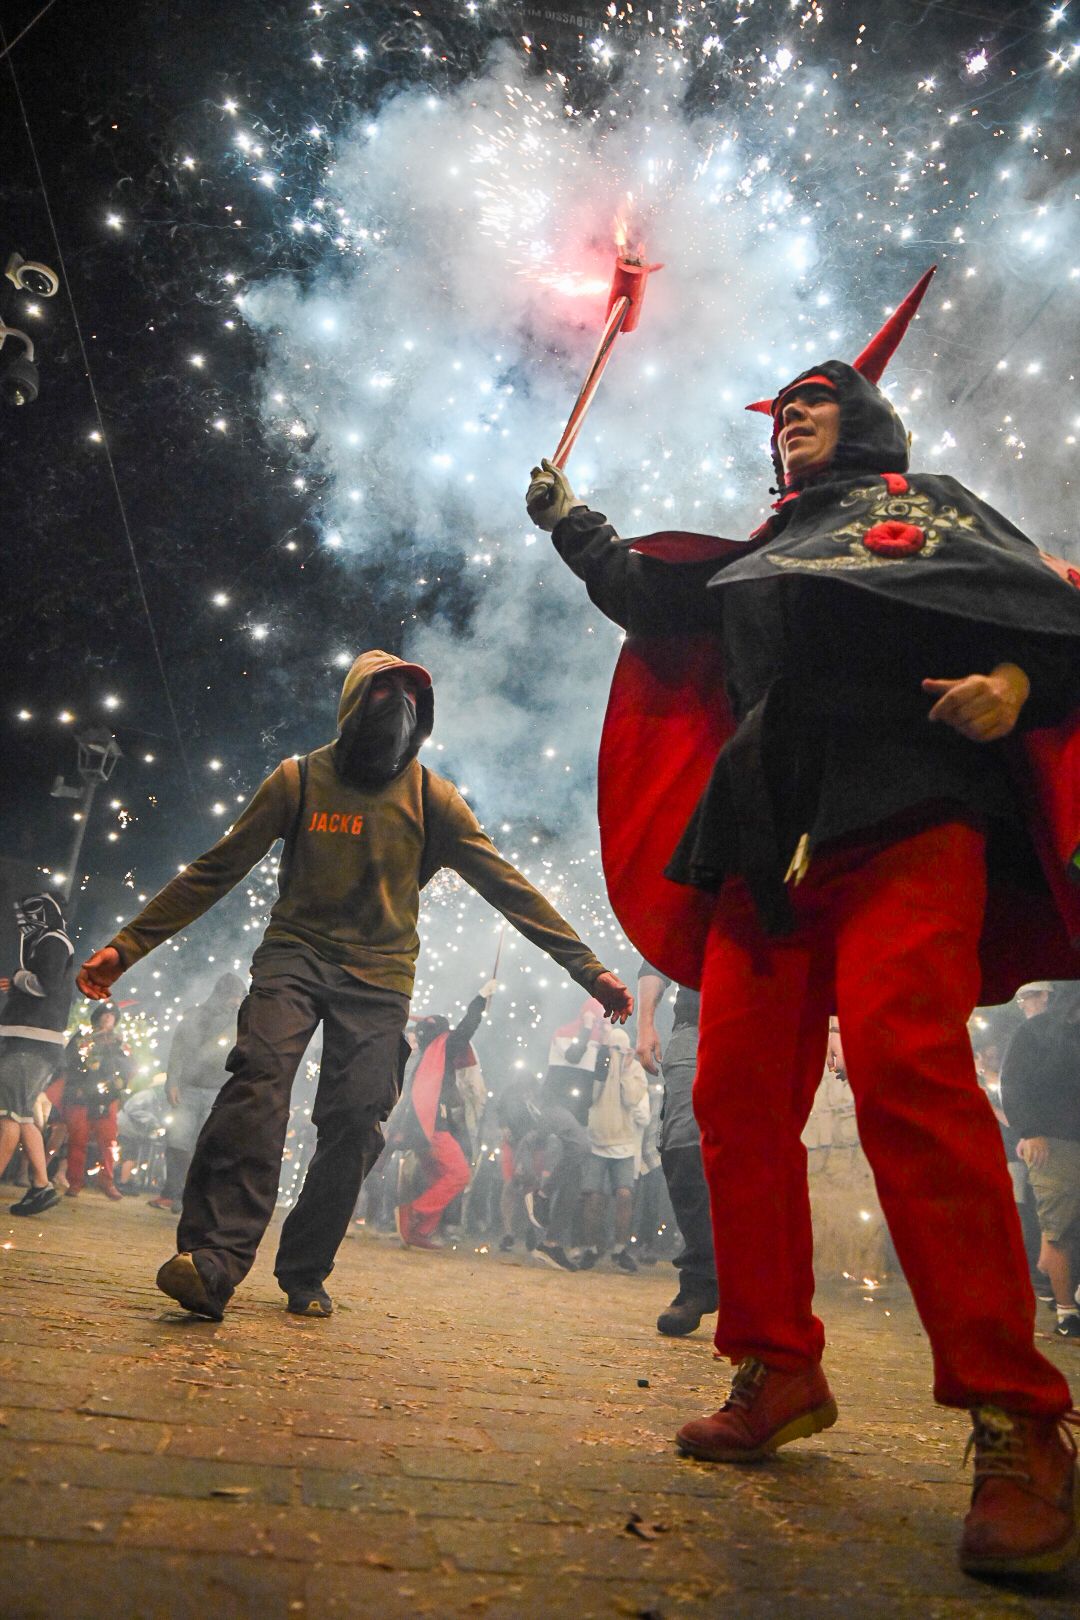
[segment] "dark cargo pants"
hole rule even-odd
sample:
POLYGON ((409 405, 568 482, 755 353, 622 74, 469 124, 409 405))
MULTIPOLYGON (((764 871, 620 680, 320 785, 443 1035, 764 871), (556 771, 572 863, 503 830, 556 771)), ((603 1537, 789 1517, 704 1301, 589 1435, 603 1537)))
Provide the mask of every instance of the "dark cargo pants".
POLYGON ((283 1227, 274 1271, 283 1289, 319 1285, 331 1271, 365 1176, 384 1146, 380 1128, 398 1098, 409 1001, 406 995, 368 985, 302 946, 274 942, 262 945, 253 960, 251 990, 239 1009, 236 1044, 225 1061, 229 1075, 198 1138, 185 1187, 177 1247, 217 1271, 230 1291, 247 1275, 275 1206, 295 1073, 319 1023, 323 1025, 323 1053, 312 1119, 318 1140, 301 1192, 283 1227))
POLYGON ((692 1091, 697 1059, 698 1032, 696 1025, 684 1024, 674 1029, 663 1055, 662 1066, 664 1090, 660 1140, 661 1163, 683 1245, 673 1262, 680 1275, 680 1291, 715 1307, 717 1287, 710 1198, 703 1167, 699 1130, 692 1108, 692 1091))

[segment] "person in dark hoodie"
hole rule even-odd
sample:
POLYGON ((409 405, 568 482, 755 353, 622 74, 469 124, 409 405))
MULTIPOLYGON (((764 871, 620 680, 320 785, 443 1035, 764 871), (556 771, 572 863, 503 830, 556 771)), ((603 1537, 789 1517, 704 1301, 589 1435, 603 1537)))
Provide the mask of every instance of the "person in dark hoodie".
POLYGON ((301 1192, 282 1229, 275 1271, 293 1314, 327 1316, 333 1307, 324 1287, 367 1171, 382 1149, 381 1125, 397 1100, 416 957, 420 890, 441 867, 450 866, 621 1021, 632 1011, 632 997, 537 890, 495 850, 455 786, 420 765, 416 755, 433 728, 433 695, 428 671, 379 650, 358 657, 343 683, 336 740, 301 758, 286 760, 266 779, 224 838, 175 877, 111 943, 89 957, 78 977, 85 995, 102 1000, 121 973, 203 913, 242 878, 279 837, 284 840, 277 900, 252 964, 252 989, 239 1010, 236 1043, 225 1062, 230 1074, 199 1137, 185 1186, 176 1255, 158 1271, 157 1286, 187 1309, 217 1321, 251 1265, 274 1208, 293 1077, 313 1033, 323 1023, 323 1059, 312 1117, 319 1137, 301 1192))
POLYGON ((716 1348, 738 1368, 725 1406, 679 1431, 680 1449, 708 1461, 745 1462, 834 1423, 837 1409, 821 1366, 825 1330, 813 1312, 812 1239, 803 1130, 823 1068, 830 1011, 840 1014, 859 1127, 892 1236, 933 1349, 936 1399, 972 1411, 976 1482, 958 1553, 965 1571, 994 1575, 1060 1569, 1077 1551, 1075 1446, 1067 1381, 1034 1347, 1034 1302, 999 1132, 977 1081, 965 1023, 976 1003, 1006 1000, 1020 977, 1070 977, 1077 896, 1064 877, 1079 845, 1076 732, 1023 732, 1065 725, 1080 699, 1080 576, 1046 559, 1012 524, 950 477, 908 473, 908 434, 876 384, 929 282, 928 274, 853 365, 828 360, 754 407, 770 415, 781 498, 748 545, 678 532, 624 543, 550 463, 534 472, 526 503, 598 607, 626 629, 599 760, 601 844, 614 910, 637 947, 668 976, 702 993, 695 1103, 712 1206, 720 1302, 716 1348), (1026 832, 1039 839, 1045 878, 1026 832))
POLYGON ((179 1214, 183 1189, 198 1136, 227 1077, 224 1061, 231 1046, 237 1012, 247 991, 244 982, 237 973, 228 972, 220 975, 206 1000, 188 1010, 178 1024, 170 1048, 165 1091, 170 1108, 166 1139, 166 1183, 160 1194, 148 1200, 150 1206, 179 1214))
POLYGON ((74 990, 73 951, 59 903, 50 893, 29 894, 15 904, 15 913, 19 936, 19 966, 10 978, 0 978, 0 990, 6 997, 0 1017, 0 1175, 6 1168, 21 1141, 30 1167, 30 1182, 26 1193, 11 1209, 21 1215, 37 1215, 58 1202, 60 1195, 48 1180, 43 1138, 34 1117, 34 1103, 48 1084, 63 1055, 66 1026, 74 990))

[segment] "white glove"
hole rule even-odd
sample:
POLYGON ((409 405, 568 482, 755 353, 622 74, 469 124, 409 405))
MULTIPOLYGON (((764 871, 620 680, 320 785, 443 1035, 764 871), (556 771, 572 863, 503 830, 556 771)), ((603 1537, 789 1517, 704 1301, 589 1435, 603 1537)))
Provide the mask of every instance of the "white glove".
POLYGON ((482 987, 479 993, 485 1000, 489 1000, 496 990, 498 982, 496 978, 492 978, 482 987))
POLYGON ((563 472, 544 457, 540 466, 532 468, 531 481, 526 497, 526 503, 529 516, 536 526, 550 533, 559 521, 575 508, 583 507, 585 503, 576 496, 563 472))

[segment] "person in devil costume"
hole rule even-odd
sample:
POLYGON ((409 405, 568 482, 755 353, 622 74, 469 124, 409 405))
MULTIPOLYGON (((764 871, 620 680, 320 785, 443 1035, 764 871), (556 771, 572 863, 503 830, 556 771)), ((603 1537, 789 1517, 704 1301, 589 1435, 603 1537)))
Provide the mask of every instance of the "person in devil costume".
POLYGON ((812 1233, 802 1132, 823 1067, 831 1012, 839 1013, 860 1131, 897 1252, 931 1343, 937 1401, 972 1411, 976 1482, 958 1553, 964 1570, 994 1575, 1060 1569, 1079 1547, 1072 1400, 1064 1377, 1034 1349, 1034 1303, 999 1131, 977 1083, 965 1022, 975 1004, 1006 1000, 1021 978, 1076 977, 1080 874, 1079 575, 1044 555, 1012 524, 950 477, 908 473, 908 434, 876 383, 929 283, 929 271, 853 366, 833 359, 802 374, 766 403, 782 491, 769 520, 745 543, 671 532, 624 543, 550 463, 533 472, 528 509, 602 610, 628 631, 609 704, 600 757, 600 838, 612 905, 631 940, 666 975, 703 993, 694 1099, 712 1205, 720 1302, 716 1348, 737 1367, 726 1404, 678 1432, 680 1449, 708 1461, 751 1461, 836 1422, 836 1406, 821 1365, 825 1331, 813 1312, 812 1233))
MULTIPOLYGON (((471 1043, 497 985, 492 978, 471 1001, 463 1017, 453 1029, 443 1015, 420 1016, 413 1022, 417 1040, 417 1060, 406 1080, 399 1107, 400 1125, 391 1119, 387 1133, 388 1145, 397 1145, 418 1155, 427 1185, 396 1207, 397 1233, 406 1247, 435 1248, 434 1234, 447 1208, 469 1185, 474 1147, 467 1123, 467 1101, 461 1083, 479 1072, 479 1066, 471 1043)), ((482 1102, 488 1101, 485 1087, 482 1102)))
POLYGON ((77 983, 90 999, 103 1000, 121 973, 200 916, 283 839, 278 896, 252 965, 252 988, 238 1010, 236 1043, 224 1062, 229 1074, 199 1135, 185 1184, 176 1255, 157 1272, 157 1286, 186 1309, 217 1321, 250 1267, 275 1207, 294 1074, 319 1024, 323 1026, 323 1051, 313 1115, 318 1141, 299 1197, 282 1228, 275 1273, 293 1314, 326 1318, 333 1305, 323 1285, 354 1210, 362 1182, 383 1147, 381 1126, 398 1098, 406 1024, 418 948, 417 924, 421 889, 444 865, 457 872, 621 1021, 630 1014, 634 999, 538 891, 494 848, 456 787, 420 765, 417 754, 433 728, 434 700, 429 672, 375 649, 358 656, 343 683, 336 741, 277 766, 217 845, 182 870, 114 939, 84 962, 77 983))

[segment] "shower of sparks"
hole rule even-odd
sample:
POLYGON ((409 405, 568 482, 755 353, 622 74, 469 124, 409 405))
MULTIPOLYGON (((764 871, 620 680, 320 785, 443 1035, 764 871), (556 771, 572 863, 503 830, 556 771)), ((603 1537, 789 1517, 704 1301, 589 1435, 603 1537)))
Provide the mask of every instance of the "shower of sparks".
MULTIPOLYGON (((955 473, 1054 551, 1070 552, 1080 407, 1075 361, 1080 262, 1075 216, 1076 7, 1047 7, 1043 27, 1003 46, 977 20, 952 60, 927 55, 885 8, 869 8, 840 43, 824 0, 733 0, 600 10, 588 37, 545 50, 538 34, 510 39, 497 5, 465 3, 442 34, 417 11, 409 34, 358 39, 358 7, 297 5, 263 94, 210 101, 201 136, 175 152, 176 196, 218 213, 178 370, 216 440, 232 445, 244 413, 224 392, 239 327, 260 340, 259 413, 277 478, 338 561, 346 595, 353 561, 404 549, 416 560, 415 601, 402 616, 402 649, 435 671, 438 724, 426 760, 464 784, 491 834, 614 968, 631 977, 636 959, 606 906, 595 843, 592 766, 617 633, 586 604, 523 516, 528 470, 558 434, 610 288, 613 215, 668 266, 650 295, 649 316, 590 417, 575 454, 574 487, 627 534, 672 526, 743 536, 762 516, 771 476, 760 423, 741 409, 816 359, 852 356, 929 261, 941 263, 935 287, 884 386, 913 434, 913 465, 955 473), (465 572, 473 609, 462 626, 439 617, 439 592, 448 557, 465 572)), ((498 918, 446 873, 425 892, 417 1008, 462 1009, 482 977, 498 918)), ((517 1061, 543 1066, 543 1030, 564 1017, 579 992, 539 988, 550 967, 511 932, 505 980, 489 1022, 502 1021, 517 1061)), ((294 604, 253 605, 223 560, 212 609, 221 635, 245 638, 254 671, 278 672, 294 604)), ((228 956, 251 950, 274 896, 273 864, 265 861, 249 879, 243 922, 227 912, 228 956)), ((222 827, 257 784, 241 776, 209 724, 219 762, 206 809, 222 827)), ((110 208, 97 204, 113 253, 137 265, 140 221, 110 208)), ((205 965, 206 923, 160 957, 171 979, 205 965)), ((339 644, 309 648, 335 684, 345 661, 339 644)), ((152 798, 152 755, 138 752, 124 766, 152 798)), ((51 725, 81 722, 87 699, 76 690, 51 725)), ((160 994, 144 966, 131 976, 150 999, 160 994)), ((137 809, 109 820, 121 842, 137 809)), ((34 710, 11 707, 25 729, 34 710)))

